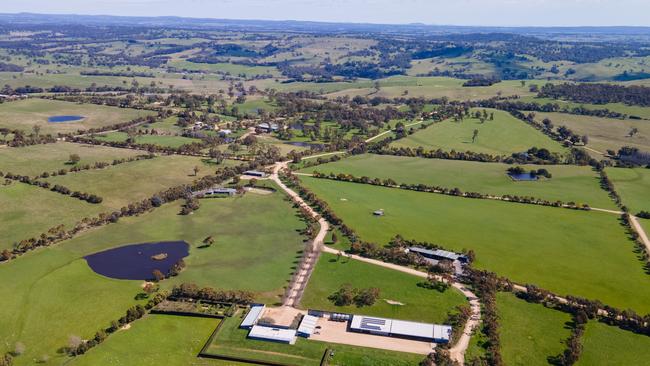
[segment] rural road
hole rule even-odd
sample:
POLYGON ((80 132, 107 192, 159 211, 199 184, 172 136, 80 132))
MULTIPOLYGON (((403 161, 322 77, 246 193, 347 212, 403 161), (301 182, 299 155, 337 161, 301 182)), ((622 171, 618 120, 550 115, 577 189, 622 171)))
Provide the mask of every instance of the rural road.
MULTIPOLYGON (((273 173, 270 178, 284 190, 291 198, 308 212, 312 217, 317 219, 320 225, 320 229, 314 241, 315 254, 320 253, 321 250, 333 254, 340 254, 345 257, 405 273, 423 278, 428 278, 428 273, 416 270, 412 268, 354 255, 344 253, 338 250, 324 246, 324 239, 329 229, 329 223, 323 218, 312 208, 295 192, 285 185, 279 178, 278 172, 282 169, 287 168, 289 162, 277 162, 273 169, 273 173)), ((450 350, 451 358, 463 365, 464 363, 464 355, 469 345, 473 330, 479 325, 481 316, 480 303, 477 297, 461 283, 455 282, 451 285, 462 293, 469 301, 472 315, 465 325, 463 332, 456 344, 450 350)), ((309 266, 309 270, 301 268, 290 294, 284 304, 288 306, 295 306, 299 301, 300 287, 305 285, 313 266, 309 266)))
POLYGON ((299 195, 284 184, 279 178, 278 172, 282 169, 287 168, 289 162, 279 162, 275 164, 270 179, 276 183, 279 187, 287 193, 294 202, 298 203, 300 207, 304 209, 309 215, 318 220, 320 227, 319 231, 313 241, 313 249, 300 267, 298 274, 294 277, 293 286, 289 291, 289 293, 285 300, 283 305, 293 307, 299 304, 302 293, 312 272, 323 246, 325 237, 329 230, 329 223, 307 204, 299 195))
MULTIPOLYGON (((365 140, 366 143, 370 142, 393 131, 393 129, 392 129, 385 131, 376 135, 365 140)), ((423 123, 425 121, 421 120, 423 121, 416 122, 409 124, 407 124, 403 127, 409 127, 423 123)))
POLYGON ((332 155, 346 153, 343 151, 336 151, 334 152, 324 153, 320 154, 303 157, 302 156, 301 160, 305 160, 317 158, 332 155))
POLYGON ((647 252, 650 253, 650 240, 647 235, 643 228, 638 221, 638 219, 636 216, 630 215, 630 219, 633 229, 639 234, 639 238, 644 245, 645 245, 646 249, 647 252))

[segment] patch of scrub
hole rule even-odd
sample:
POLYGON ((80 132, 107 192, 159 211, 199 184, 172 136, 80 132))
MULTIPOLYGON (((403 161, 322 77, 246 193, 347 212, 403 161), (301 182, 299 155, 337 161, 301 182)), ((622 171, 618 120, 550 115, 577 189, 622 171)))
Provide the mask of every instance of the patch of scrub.
POLYGON ((168 242, 164 242, 137 244, 124 246, 107 250, 93 254, 84 257, 92 270, 99 274, 110 278, 128 280, 144 280, 153 279, 153 270, 158 270, 164 274, 168 273, 171 268, 181 259, 189 255, 189 244, 183 241, 172 241, 168 242))

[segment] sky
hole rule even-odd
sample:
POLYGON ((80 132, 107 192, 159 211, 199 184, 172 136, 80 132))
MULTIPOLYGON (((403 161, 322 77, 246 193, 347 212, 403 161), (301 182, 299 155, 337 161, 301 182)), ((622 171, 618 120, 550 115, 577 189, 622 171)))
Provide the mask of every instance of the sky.
POLYGON ((231 19, 298 20, 340 22, 396 24, 419 23, 438 25, 534 26, 650 26, 650 0, 2 0, 1 13, 33 12, 37 13, 145 16, 170 16, 231 19))

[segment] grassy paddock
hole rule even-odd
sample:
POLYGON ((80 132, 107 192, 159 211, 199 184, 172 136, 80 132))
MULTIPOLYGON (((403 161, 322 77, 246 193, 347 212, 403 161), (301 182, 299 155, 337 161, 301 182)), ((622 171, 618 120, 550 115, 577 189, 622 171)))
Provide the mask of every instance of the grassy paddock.
MULTIPOLYGON (((436 159, 431 159, 366 154, 353 156, 339 161, 301 170, 304 174, 316 171, 323 173, 341 173, 385 179, 390 178, 400 183, 435 185, 452 188, 457 187, 464 191, 480 192, 485 194, 531 196, 551 201, 560 200, 566 202, 587 203, 594 207, 616 209, 615 205, 606 192, 600 188, 598 175, 592 168, 566 165, 556 165, 544 166, 552 175, 551 179, 542 178, 537 181, 524 181, 516 182, 507 176, 507 169, 513 165, 494 163, 485 163, 436 159)), ((522 165, 525 170, 540 169, 538 165, 522 165)))
POLYGON ((156 366, 161 364, 174 365, 212 365, 219 364, 218 361, 197 358, 196 356, 214 329, 218 324, 220 320, 211 319, 162 315, 150 315, 133 323, 130 329, 117 332, 100 345, 92 349, 87 353, 74 359, 70 364, 75 366, 92 365, 156 366))
POLYGON ((352 96, 360 95, 364 96, 368 95, 392 98, 401 96, 435 98, 447 97, 452 100, 471 100, 484 99, 496 96, 500 93, 505 96, 515 95, 526 96, 534 95, 526 87, 522 87, 519 81, 504 81, 488 87, 462 87, 463 80, 445 77, 428 77, 394 76, 379 80, 380 89, 377 93, 374 87, 374 82, 369 80, 363 80, 347 83, 343 82, 337 83, 320 83, 309 85, 294 83, 281 85, 281 87, 294 90, 304 88, 315 91, 325 90, 331 98, 346 95, 352 96))
MULTIPOLYGON (((546 148, 553 152, 561 153, 566 150, 557 142, 552 140, 532 127, 502 111, 487 109, 488 113, 494 112, 494 120, 481 123, 478 119, 467 118, 460 122, 449 120, 438 123, 428 128, 393 143, 393 147, 408 147, 413 148, 422 147, 428 150, 435 149, 463 151, 470 151, 495 155, 508 155, 518 152, 523 152, 532 147, 546 148), (474 129, 479 131, 476 141, 472 142, 473 133, 474 129)), ((482 109, 472 109, 473 112, 482 109)))
POLYGON ((51 177, 46 180, 52 184, 61 184, 75 191, 89 192, 101 196, 104 200, 101 205, 113 209, 118 209, 128 204, 148 197, 160 191, 177 185, 190 183, 196 179, 212 173, 217 167, 204 163, 200 158, 174 155, 157 157, 150 160, 142 160, 100 170, 91 170, 63 176, 51 177), (195 177, 193 169, 196 165, 201 169, 195 177))
POLYGON ((587 326, 586 330, 582 338, 583 349, 581 356, 576 365, 581 366, 631 365, 645 365, 650 359, 650 337, 622 330, 618 328, 595 322, 590 322, 587 326))
POLYGON ((632 308, 641 313, 650 311, 650 277, 644 273, 643 264, 634 252, 634 245, 625 235, 616 215, 594 211, 589 212, 487 200, 478 200, 326 180, 307 177, 300 177, 313 192, 326 201, 342 220, 357 232, 361 239, 378 243, 386 243, 396 234, 412 239, 434 242, 452 250, 473 249, 476 253, 476 266, 494 271, 519 283, 532 283, 562 295, 570 294, 600 300, 607 304, 621 308, 632 308), (385 210, 385 217, 374 217, 371 212, 381 208, 385 210))
POLYGON ((571 320, 570 316, 566 313, 546 308, 539 304, 531 304, 508 293, 497 293, 497 304, 500 328, 501 354, 506 365, 549 365, 547 358, 562 353, 565 347, 564 342, 570 335, 568 324, 571 320))
POLYGON ((13 248, 14 244, 21 240, 36 237, 53 227, 63 224, 68 228, 73 227, 75 223, 86 217, 95 216, 101 212, 106 210, 102 207, 40 188, 25 184, 15 182, 8 186, 0 186, 0 245, 0 251, 13 248))
POLYGON ((604 153, 608 149, 616 151, 624 146, 636 147, 642 150, 646 150, 650 149, 650 122, 639 120, 625 120, 586 116, 566 114, 562 113, 536 113, 536 120, 541 121, 546 118, 550 119, 556 127, 564 125, 579 135, 585 135, 589 137, 588 147, 604 153), (637 128, 639 132, 632 137, 628 137, 628 134, 632 128, 637 128))
POLYGON ((417 286, 423 279, 366 263, 344 258, 337 259, 337 255, 323 253, 306 289, 301 302, 301 307, 307 309, 314 309, 348 313, 356 313, 374 316, 385 317, 416 321, 441 323, 446 320, 448 312, 453 311, 456 306, 465 303, 464 296, 452 288, 442 293, 433 290, 425 289, 417 286), (380 297, 373 306, 360 308, 353 306, 340 307, 335 305, 326 298, 339 289, 342 284, 349 284, 356 288, 378 287, 381 291, 380 297), (399 302, 404 305, 391 305, 386 300, 399 302))
POLYGON ((147 111, 89 104, 79 104, 70 102, 40 99, 28 99, 9 103, 0 104, 0 127, 23 130, 31 133, 33 126, 37 125, 41 127, 41 133, 46 134, 66 133, 107 126, 129 121, 139 117, 143 117, 154 113, 147 111), (76 115, 85 116, 83 120, 77 122, 61 123, 48 123, 47 118, 55 115, 76 115))
POLYGON ((650 212, 650 169, 642 168, 636 168, 632 169, 624 168, 607 168, 606 172, 608 176, 613 183, 616 190, 621 197, 623 204, 629 208, 632 214, 636 214, 640 211, 644 210, 650 212))
MULTIPOLYGON (((166 147, 177 148, 183 145, 190 144, 195 142, 199 142, 202 140, 180 136, 156 135, 139 135, 134 138, 136 144, 151 144, 166 147)), ((128 134, 124 132, 113 132, 94 136, 96 140, 108 142, 125 142, 128 138, 128 134)))
POLYGON ((628 105, 621 103, 593 104, 586 104, 554 99, 548 98, 526 97, 520 99, 525 102, 533 102, 541 105, 548 104, 557 104, 561 107, 574 108, 585 108, 589 110, 598 110, 607 109, 611 111, 621 113, 630 116, 634 116, 646 119, 650 119, 650 108, 638 106, 628 105))
POLYGON ((46 171, 50 173, 62 169, 67 170, 73 166, 68 164, 70 155, 77 154, 81 159, 77 165, 91 165, 97 162, 111 162, 115 159, 127 158, 139 155, 146 154, 146 152, 129 149, 123 149, 94 145, 87 145, 62 142, 52 144, 34 145, 25 147, 0 149, 0 171, 5 172, 11 172, 15 174, 34 176, 46 171))
POLYGON ((110 279, 96 274, 87 265, 83 257, 99 251, 128 244, 172 240, 184 240, 191 244, 190 255, 185 258, 186 268, 179 276, 161 283, 166 289, 177 283, 193 282, 199 285, 225 289, 241 289, 254 291, 260 301, 273 302, 279 299, 303 247, 303 238, 298 232, 305 225, 280 193, 265 196, 249 194, 242 197, 204 200, 200 209, 187 216, 178 215, 180 203, 166 205, 142 216, 122 219, 117 223, 86 232, 72 239, 48 248, 30 252, 16 260, 0 266, 0 278, 11 278, 11 281, 0 281, 0 291, 13 296, 0 296, 0 353, 10 350, 17 341, 26 345, 26 353, 17 359, 17 365, 28 364, 45 353, 58 362, 66 358, 56 353, 58 348, 67 344, 69 335, 77 335, 85 339, 91 337, 99 328, 108 326, 110 321, 120 318, 127 308, 137 303, 134 297, 140 292, 141 281, 130 281, 110 279), (217 242, 208 248, 198 248, 206 236, 213 236, 217 242))

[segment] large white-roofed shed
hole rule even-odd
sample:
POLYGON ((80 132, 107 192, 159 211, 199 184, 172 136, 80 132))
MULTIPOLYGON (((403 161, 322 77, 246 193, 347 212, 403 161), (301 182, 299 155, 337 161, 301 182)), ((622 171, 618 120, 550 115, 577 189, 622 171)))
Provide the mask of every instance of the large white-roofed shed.
POLYGON ((268 327, 264 326, 254 325, 251 329, 248 335, 248 338, 260 340, 278 342, 283 343, 294 344, 296 339, 296 329, 287 329, 268 327))

